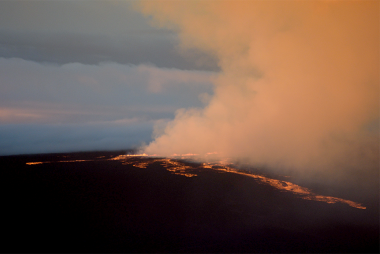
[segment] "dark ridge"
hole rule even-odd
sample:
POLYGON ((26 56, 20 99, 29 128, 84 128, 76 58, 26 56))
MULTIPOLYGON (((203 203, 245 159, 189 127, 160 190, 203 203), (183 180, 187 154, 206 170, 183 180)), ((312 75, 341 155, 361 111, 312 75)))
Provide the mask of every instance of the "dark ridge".
POLYGON ((11 156, 0 156, 1 171, 2 201, 3 222, 1 227, 4 234, 1 246, 2 252, 236 252, 240 253, 277 252, 334 252, 379 253, 379 222, 378 213, 374 215, 370 209, 364 210, 353 208, 345 204, 330 204, 296 198, 293 194, 279 191, 267 185, 259 184, 252 178, 226 172, 221 173, 212 169, 201 169, 197 163, 190 164, 198 176, 190 178, 170 173, 158 162, 143 158, 133 158, 137 161, 152 161, 146 168, 137 168, 132 165, 109 159, 130 151, 118 151, 114 152, 96 152, 11 156), (33 161, 51 161, 51 163, 32 165, 24 164, 33 161), (64 163, 58 161, 67 160, 87 160, 89 161, 64 163))

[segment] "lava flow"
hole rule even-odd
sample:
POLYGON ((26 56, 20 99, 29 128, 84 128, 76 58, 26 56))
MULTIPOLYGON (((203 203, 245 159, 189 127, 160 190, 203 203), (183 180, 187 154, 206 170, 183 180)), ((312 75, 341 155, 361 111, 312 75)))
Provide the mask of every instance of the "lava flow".
MULTIPOLYGON (((242 175, 253 178, 261 183, 269 185, 281 191, 290 192, 305 200, 309 200, 325 202, 331 204, 339 202, 347 204, 352 207, 360 209, 367 209, 362 204, 352 201, 330 196, 317 195, 309 189, 290 182, 271 178, 245 171, 240 170, 234 167, 233 164, 228 162, 228 160, 224 160, 217 163, 202 163, 200 168, 206 169, 210 169, 221 172, 225 172, 242 175)), ((97 160, 111 160, 121 161, 123 165, 128 165, 132 164, 134 167, 143 169, 154 163, 159 162, 165 169, 173 174, 188 177, 194 177, 198 175, 194 173, 194 167, 188 165, 183 161, 179 161, 182 159, 190 159, 195 154, 188 154, 174 155, 169 158, 156 157, 155 155, 151 156, 144 153, 142 154, 137 154, 121 155, 108 159, 103 158, 105 157, 98 157, 97 160)), ((37 165, 45 163, 76 162, 94 161, 92 160, 62 160, 60 161, 30 162, 27 162, 26 165, 37 165)))
POLYGON ((217 164, 218 167, 214 168, 215 165, 212 165, 205 163, 202 165, 206 168, 212 168, 216 170, 221 171, 243 175, 254 178, 259 181, 282 191, 286 191, 291 192, 298 195, 303 199, 308 200, 320 201, 325 202, 330 204, 339 202, 341 203, 345 203, 352 207, 360 209, 367 209, 359 203, 352 201, 330 196, 317 195, 307 188, 297 185, 287 181, 280 180, 269 178, 259 175, 251 173, 243 172, 237 169, 231 167, 225 166, 220 166, 224 164, 217 164))
POLYGON ((35 165, 47 163, 57 163, 64 162, 62 163, 71 162, 79 162, 92 161, 94 160, 66 160, 62 161, 53 161, 37 162, 27 162, 26 165, 35 165))
MULTIPOLYGON (((231 166, 234 164, 228 163, 228 159, 217 163, 203 163, 202 168, 242 175, 251 177, 262 183, 269 185, 281 191, 285 191, 290 192, 305 200, 309 200, 325 202, 331 204, 339 202, 347 204, 352 207, 360 209, 367 209, 362 204, 352 201, 330 196, 317 195, 309 189, 287 181, 269 178, 264 176, 240 170, 231 166)), ((170 158, 159 158, 145 154, 137 155, 120 155, 111 159, 112 160, 119 160, 123 162, 123 164, 133 164, 133 167, 144 168, 156 162, 161 162, 161 165, 174 174, 181 175, 188 177, 198 176, 197 175, 189 172, 193 168, 178 160, 179 159, 184 159, 192 156, 192 154, 179 155, 175 154, 170 158), (143 162, 141 157, 150 157, 150 160, 143 162), (141 158, 137 161, 132 159, 137 157, 141 158)))
POLYGON ((192 168, 189 166, 184 165, 184 163, 167 158, 156 158, 148 161, 134 160, 131 158, 140 157, 145 157, 149 155, 143 154, 137 154, 135 155, 120 155, 114 158, 113 158, 109 160, 118 160, 122 161, 123 165, 131 164, 135 167, 140 168, 147 168, 147 166, 156 162, 161 162, 161 165, 167 169, 165 170, 172 172, 173 174, 186 176, 187 177, 193 177, 198 175, 190 173, 185 171, 192 168))

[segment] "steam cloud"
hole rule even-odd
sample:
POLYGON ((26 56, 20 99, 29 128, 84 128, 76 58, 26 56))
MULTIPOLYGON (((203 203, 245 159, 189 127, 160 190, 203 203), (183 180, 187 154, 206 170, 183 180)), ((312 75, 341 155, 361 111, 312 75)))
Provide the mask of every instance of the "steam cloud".
POLYGON ((203 109, 183 109, 178 111, 174 120, 168 123, 160 135, 144 149, 146 153, 164 155, 193 153, 203 155, 209 152, 217 152, 218 156, 232 158, 258 166, 266 166, 276 170, 291 170, 308 176, 339 175, 361 176, 378 171, 379 153, 379 3, 374 1, 167 1, 142 1, 136 6, 139 11, 152 17, 152 24, 177 30, 181 40, 180 48, 184 50, 196 48, 212 54, 218 58, 221 71, 215 81, 214 95, 203 109))

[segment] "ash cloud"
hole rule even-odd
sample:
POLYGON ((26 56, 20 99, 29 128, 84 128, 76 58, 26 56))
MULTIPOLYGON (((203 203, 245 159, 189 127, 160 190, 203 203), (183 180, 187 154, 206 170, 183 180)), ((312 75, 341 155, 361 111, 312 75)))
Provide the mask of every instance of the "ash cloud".
POLYGON ((306 179, 320 179, 324 181, 361 181, 363 185, 370 182, 374 185, 378 184, 379 140, 379 3, 375 1, 180 1, 172 2, 142 1, 135 7, 141 12, 152 17, 152 24, 161 27, 179 30, 180 46, 184 51, 195 48, 217 56, 221 72, 215 80, 214 95, 203 109, 180 110, 173 121, 169 122, 159 136, 144 149, 146 153, 165 155, 194 153, 200 155, 216 151, 220 158, 227 157, 259 167, 267 167, 278 172, 287 173, 291 172, 306 179))

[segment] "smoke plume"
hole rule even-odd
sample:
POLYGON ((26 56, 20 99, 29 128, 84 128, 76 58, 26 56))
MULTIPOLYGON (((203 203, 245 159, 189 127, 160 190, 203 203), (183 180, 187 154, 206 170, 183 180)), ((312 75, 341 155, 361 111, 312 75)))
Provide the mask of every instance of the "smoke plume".
POLYGON ((151 17, 154 25, 173 29, 179 33, 181 50, 199 49, 217 57, 221 71, 215 81, 214 95, 203 109, 183 109, 178 111, 174 120, 169 122, 161 134, 145 148, 145 153, 163 155, 192 153, 202 155, 215 151, 219 158, 231 158, 258 166, 264 166, 275 170, 292 171, 309 176, 337 176, 348 175, 357 177, 378 171, 379 149, 379 3, 375 1, 142 1, 137 6, 138 10, 151 17))

